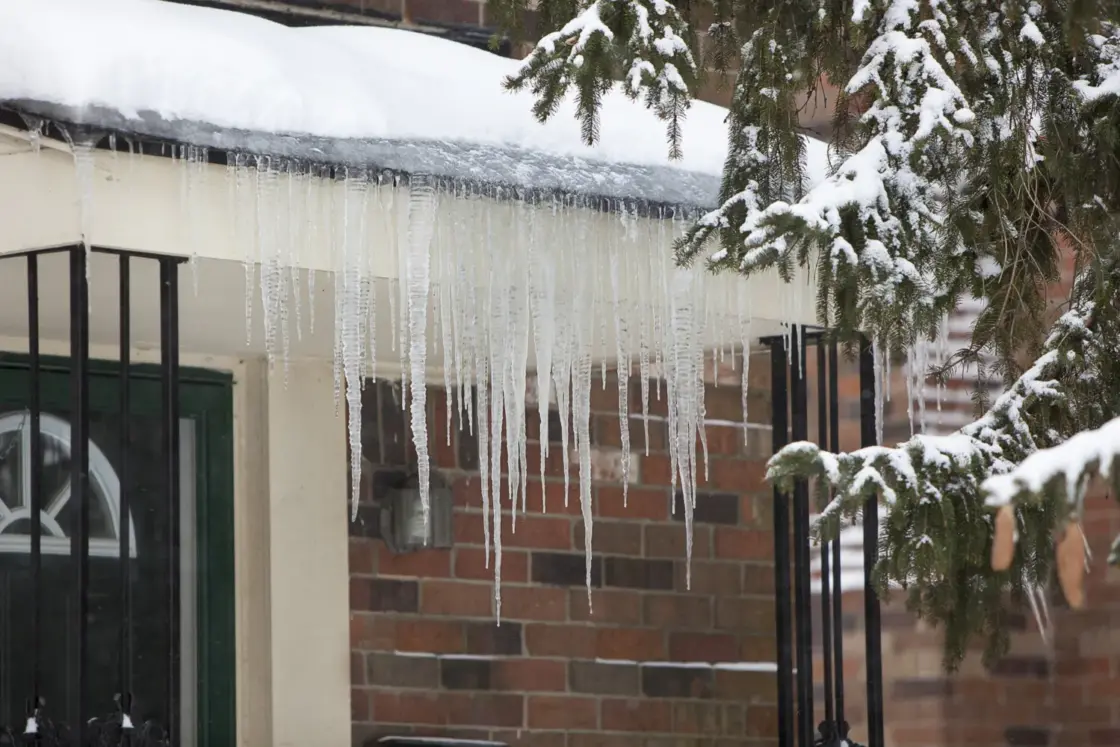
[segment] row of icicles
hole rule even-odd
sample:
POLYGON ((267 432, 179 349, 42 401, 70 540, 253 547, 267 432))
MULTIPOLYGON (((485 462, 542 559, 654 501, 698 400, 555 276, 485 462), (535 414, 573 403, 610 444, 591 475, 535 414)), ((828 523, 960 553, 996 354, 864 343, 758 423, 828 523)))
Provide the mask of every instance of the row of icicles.
MULTIPOLYGON (((715 276, 701 267, 681 268, 673 260, 672 244, 689 225, 685 212, 664 210, 643 217, 621 201, 615 213, 592 210, 588 201, 566 197, 528 202, 511 190, 477 190, 418 176, 405 183, 364 168, 330 167, 265 156, 230 153, 225 180, 238 243, 245 246, 247 331, 259 308, 270 362, 287 365, 292 335, 315 334, 315 264, 325 259, 334 289, 335 398, 346 405, 353 507, 356 512, 361 473, 362 383, 378 374, 377 325, 388 311, 390 348, 403 360, 399 373, 409 411, 425 518, 429 512, 430 471, 427 390, 431 367, 439 369, 447 400, 446 438, 451 439, 452 412, 457 406, 461 429, 477 438, 486 553, 493 558, 497 615, 501 612, 502 514, 527 511, 527 481, 536 469, 544 481, 549 438, 541 437, 539 465, 528 464, 525 433, 531 389, 542 434, 547 434, 549 409, 558 409, 566 502, 572 461, 577 463, 589 600, 593 538, 590 414, 592 386, 607 386, 609 370, 616 372, 624 497, 633 474, 629 421, 640 416, 649 453, 650 398, 665 399, 673 494, 680 493, 686 528, 686 557, 690 562, 696 487, 707 472, 705 388, 716 370, 739 369, 745 429, 754 297, 766 294, 793 318, 812 292, 809 276, 781 287, 770 277, 715 276), (630 413, 630 379, 638 376, 641 413, 630 413)), ((184 216, 198 215, 203 183, 213 176, 205 148, 176 145, 171 152, 181 176, 180 200, 184 216)), ((906 382, 912 426, 925 423, 924 369, 945 354, 943 346, 921 347, 910 355, 906 382)), ((93 142, 71 143, 81 195, 83 236, 93 210, 93 142)), ((883 399, 890 399, 890 362, 876 357, 877 422, 882 429, 883 399)))

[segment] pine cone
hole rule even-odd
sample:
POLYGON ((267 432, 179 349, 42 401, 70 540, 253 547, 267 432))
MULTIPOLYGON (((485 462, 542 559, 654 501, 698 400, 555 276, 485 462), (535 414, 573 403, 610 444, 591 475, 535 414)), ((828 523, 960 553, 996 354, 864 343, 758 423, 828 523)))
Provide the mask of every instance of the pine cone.
POLYGON ((1056 563, 1058 580, 1064 595, 1071 608, 1080 609, 1084 604, 1085 549, 1083 533, 1079 524, 1072 522, 1067 525, 1064 533, 1056 548, 1056 563))
POLYGON ((1004 571, 1010 568, 1013 560, 1015 547, 1015 513, 1012 505, 1004 505, 998 510, 994 522, 994 533, 991 554, 991 566, 994 571, 1004 571))

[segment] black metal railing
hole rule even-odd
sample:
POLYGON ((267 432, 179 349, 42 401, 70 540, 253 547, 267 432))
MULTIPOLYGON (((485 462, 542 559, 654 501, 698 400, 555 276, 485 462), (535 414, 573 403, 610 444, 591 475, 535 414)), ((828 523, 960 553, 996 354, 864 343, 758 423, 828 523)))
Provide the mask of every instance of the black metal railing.
POLYGON ((40 249, 3 256, 0 265, 25 260, 27 281, 29 450, 30 527, 29 558, 31 622, 29 640, 10 642, 9 657, 17 650, 30 659, 25 721, 2 728, 0 744, 37 745, 41 747, 151 747, 170 745, 176 732, 176 716, 179 700, 178 579, 179 575, 178 526, 180 471, 179 441, 178 268, 181 258, 78 245, 40 249), (163 724, 156 718, 135 719, 142 695, 134 692, 133 670, 136 665, 133 548, 131 544, 133 503, 130 457, 133 446, 131 269, 133 261, 155 261, 159 266, 161 420, 161 482, 168 520, 165 600, 168 619, 165 693, 160 704, 143 704, 145 712, 162 712, 163 724), (117 680, 115 690, 92 692, 91 619, 91 575, 90 562, 91 506, 94 499, 90 468, 91 428, 91 388, 89 264, 92 253, 118 256, 119 314, 118 452, 114 467, 119 477, 119 565, 116 576, 120 618, 116 623, 117 663, 107 680, 117 680), (59 585, 43 572, 44 448, 42 426, 44 413, 40 283, 44 256, 61 254, 67 256, 70 360, 68 365, 70 434, 69 499, 76 509, 68 527, 70 534, 69 560, 72 585, 59 585), (49 672, 52 681, 63 681, 64 713, 57 713, 46 695, 48 641, 44 633, 47 595, 71 594, 74 613, 68 621, 64 656, 50 656, 51 665, 63 671, 49 672))
MULTIPOLYGON (((779 747, 807 746, 834 747, 855 741, 849 734, 844 687, 843 594, 840 539, 821 543, 819 608, 822 663, 823 720, 814 727, 815 711, 813 596, 811 566, 813 543, 810 534, 810 490, 807 482, 797 481, 791 495, 776 488, 774 492, 778 742, 779 747)), ((787 335, 763 339, 770 351, 773 443, 775 453, 790 442, 809 440, 809 395, 808 347, 816 347, 817 444, 834 452, 839 452, 839 357, 836 342, 818 330, 794 326, 787 335)), ((878 552, 878 499, 869 499, 863 509, 863 552, 866 679, 868 747, 884 747, 880 603, 870 581, 878 552)), ((859 349, 860 406, 860 446, 876 444, 875 375, 872 345, 865 339, 859 349)))

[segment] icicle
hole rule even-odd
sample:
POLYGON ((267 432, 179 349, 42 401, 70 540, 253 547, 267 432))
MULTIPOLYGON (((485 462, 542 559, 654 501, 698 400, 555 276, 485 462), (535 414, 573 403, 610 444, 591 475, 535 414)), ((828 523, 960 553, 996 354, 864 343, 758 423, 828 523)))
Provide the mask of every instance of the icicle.
POLYGON ((741 387, 742 409, 744 428, 744 439, 746 436, 746 431, 750 426, 748 410, 749 398, 749 385, 751 353, 751 336, 750 324, 748 322, 742 356, 741 377, 741 387))
POLYGON ((257 270, 255 238, 249 236, 245 224, 244 211, 241 207, 241 197, 254 194, 249 190, 253 176, 248 164, 248 157, 243 153, 237 153, 226 156, 233 161, 232 194, 230 200, 234 213, 234 232, 237 241, 245 247, 245 254, 242 261, 244 274, 245 343, 247 348, 252 343, 252 323, 257 270))
POLYGON ((360 489, 361 465, 361 370, 364 353, 362 348, 363 326, 361 303, 361 283, 365 238, 362 232, 363 223, 356 214, 364 208, 368 186, 365 173, 359 170, 353 173, 347 168, 344 184, 345 192, 343 199, 342 272, 341 301, 336 303, 339 309, 336 323, 340 328, 342 366, 344 378, 348 425, 351 483, 352 519, 356 519, 360 489))
POLYGON ((430 498, 429 494, 430 472, 426 410, 426 386, 427 322, 430 285, 430 251, 436 216, 436 193, 430 179, 426 177, 413 177, 410 183, 409 224, 409 237, 406 266, 409 355, 411 387, 411 421, 413 440, 416 450, 423 519, 426 528, 430 515, 430 498))
POLYGON ((630 363, 626 345, 627 325, 622 313, 620 305, 619 248, 612 246, 610 254, 610 273, 616 342, 616 374, 618 393, 619 424, 621 445, 623 496, 624 507, 628 506, 628 492, 631 450, 629 427, 628 404, 628 388, 630 373, 630 363))
POLYGON ((457 241, 445 241, 445 229, 442 222, 437 222, 434 240, 434 252, 437 259, 435 281, 439 306, 439 317, 442 351, 442 365, 444 382, 446 446, 452 447, 452 428, 454 393, 454 381, 459 380, 461 389, 461 376, 454 350, 455 333, 452 322, 454 250, 457 241))
MULTIPOLYGON (((477 292, 479 267, 476 239, 477 235, 465 221, 461 219, 457 222, 456 235, 464 240, 457 268, 458 285, 463 294, 459 319, 456 326, 459 343, 456 349, 462 349, 466 356, 461 365, 468 369, 464 380, 469 383, 470 371, 474 370, 479 377, 477 381, 482 381, 479 369, 484 358, 480 353, 478 334, 479 309, 477 292)), ((470 395, 471 402, 464 401, 468 427, 472 433, 477 429, 474 420, 475 414, 484 412, 485 408, 479 400, 477 408, 472 404, 481 394, 476 391, 470 395)), ((477 428, 480 436, 485 436, 487 428, 480 424, 477 428)), ((475 215, 474 209, 477 203, 471 203, 471 216, 475 215)))
MULTIPOLYGON (((489 404, 488 395, 490 386, 488 360, 487 356, 479 356, 476 362, 476 380, 477 410, 475 415, 477 422, 476 435, 479 454, 479 469, 482 503, 485 557, 486 568, 490 568, 491 535, 490 516, 490 472, 489 445, 490 441, 489 422, 489 404)), ((495 579, 495 597, 500 600, 500 581, 495 579)))
MULTIPOLYGON (((570 482, 569 426, 571 422, 571 412, 569 407, 573 369, 574 328, 573 321, 577 310, 573 308, 572 297, 570 293, 560 293, 557 297, 556 312, 557 310, 556 351, 553 373, 559 419, 561 428, 561 450, 564 487, 564 507, 568 507, 570 482)), ((569 259, 574 252, 574 245, 569 243, 567 248, 570 252, 569 259)), ((571 274, 563 272, 565 280, 571 279, 571 274)), ((557 287, 566 287, 559 282, 557 287)))
POLYGON ((491 495, 490 499, 493 512, 493 535, 495 567, 495 600, 497 608, 497 616, 500 621, 501 606, 500 587, 502 558, 502 512, 501 471, 503 420, 504 409, 501 394, 501 383, 502 371, 500 366, 494 367, 495 348, 505 345, 503 340, 491 338, 491 372, 490 423, 491 495))
POLYGON ((640 321, 639 334, 639 368, 641 404, 645 455, 650 456, 649 405, 650 389, 649 383, 651 374, 650 367, 650 331, 647 324, 647 316, 643 314, 640 321))
MULTIPOLYGON (((945 314, 941 320, 937 354, 937 363, 939 370, 947 363, 948 357, 948 333, 949 315, 945 314)), ((945 384, 939 376, 936 386, 936 397, 937 423, 939 430, 943 426, 942 407, 945 388, 945 384)))
POLYGON ((287 284, 290 292, 294 316, 294 327, 297 341, 302 340, 302 323, 300 269, 305 263, 300 250, 304 237, 302 232, 308 221, 305 212, 311 204, 308 184, 310 180, 299 163, 294 163, 290 175, 288 197, 289 210, 288 214, 291 255, 291 259, 287 284), (302 184, 299 195, 295 193, 302 184))
MULTIPOLYGON (((748 432, 750 425, 748 413, 749 393, 749 379, 752 340, 751 319, 749 309, 744 308, 748 298, 747 293, 738 288, 736 305, 740 347, 742 357, 741 372, 741 401, 742 419, 744 431, 744 441, 748 436, 748 432)), ((731 361, 734 362, 734 354, 731 361)))
POLYGON ((882 446, 883 436, 884 371, 883 350, 881 344, 873 341, 872 345, 874 380, 876 443, 882 446))
MULTIPOLYGON (((75 169, 75 176, 79 201, 79 221, 81 240, 87 252, 90 252, 93 211, 93 201, 95 181, 95 160, 94 149, 100 139, 99 135, 86 132, 80 130, 72 133, 64 129, 63 134, 71 150, 75 169)), ((86 261, 87 281, 90 262, 86 261)))
POLYGON ((670 460, 673 467, 673 490, 679 475, 686 530, 686 588, 690 588, 696 477, 696 443, 698 434, 703 428, 703 383, 701 373, 703 366, 703 352, 698 343, 699 333, 696 316, 695 281, 691 270, 676 268, 668 284, 667 296, 670 307, 670 324, 666 334, 665 355, 667 368, 665 377, 668 389, 669 403, 670 460))
POLYGON ((260 268, 260 292, 266 353, 270 366, 275 363, 277 306, 277 286, 276 277, 280 270, 280 258, 277 252, 277 239, 275 235, 277 174, 272 159, 267 156, 257 158, 257 245, 260 268))
MULTIPOLYGON (((376 305, 376 285, 377 281, 371 268, 367 265, 373 262, 368 260, 359 288, 359 306, 361 318, 365 322, 362 326, 362 331, 366 354, 362 357, 361 375, 363 380, 377 378, 376 339, 376 326, 377 318, 374 312, 376 305)), ((367 248, 365 252, 368 259, 374 253, 367 248)), ((366 236, 364 227, 361 235, 366 236)))
MULTIPOLYGON (((551 409, 554 347, 556 343, 556 331, 557 311, 555 293, 557 266, 552 241, 542 248, 539 241, 533 240, 528 248, 530 255, 529 279, 534 348, 535 352, 540 454, 540 476, 543 487, 545 480, 550 441, 549 432, 549 414, 551 409)), ((555 198, 551 204, 551 218, 549 225, 556 227, 558 212, 558 202, 555 198)), ((547 512, 546 498, 547 490, 542 489, 542 513, 547 512)), ((555 231, 547 238, 554 241, 557 237, 555 231)))
POLYGON ((331 246, 333 259, 334 325, 334 366, 333 371, 336 412, 337 417, 343 389, 343 355, 342 351, 343 341, 343 327, 342 323, 344 292, 344 282, 346 270, 346 257, 344 252, 346 237, 349 232, 347 204, 349 199, 348 178, 344 170, 339 169, 336 175, 342 178, 342 194, 338 205, 332 205, 332 221, 339 224, 341 231, 332 232, 331 246))
POLYGON ((883 389, 886 402, 891 402, 891 398, 892 388, 891 384, 892 378, 892 357, 889 347, 882 352, 884 363, 884 376, 883 389))
MULTIPOLYGON (((666 310, 669 306, 669 297, 666 272, 666 262, 660 261, 651 264, 656 273, 651 276, 650 283, 651 297, 657 297, 659 292, 663 302, 662 308, 653 307, 653 326, 652 335, 657 344, 654 363, 658 372, 656 379, 656 396, 658 402, 662 400, 662 388, 667 385, 665 377, 665 336, 666 310)), ((668 217, 662 210, 658 225, 658 232, 657 245, 663 245, 669 241, 665 224, 668 217)), ((670 455, 672 460, 672 450, 670 455)))
POLYGON ((526 408, 527 372, 531 322, 530 307, 530 269, 527 262, 529 245, 533 243, 533 229, 535 222, 535 210, 520 201, 513 207, 518 239, 511 269, 508 346, 510 351, 509 390, 507 421, 507 441, 510 445, 510 486, 511 498, 515 499, 520 488, 521 510, 526 511, 528 475, 527 455, 526 408))
MULTIPOLYGON (((579 461, 579 486, 581 513, 584 526, 584 542, 586 569, 586 584, 589 607, 591 603, 592 542, 593 528, 591 481, 590 402, 592 371, 592 362, 589 348, 585 347, 579 358, 572 377, 573 421, 576 445, 579 461)), ((578 322, 580 329, 585 334, 591 333, 587 325, 591 320, 588 311, 589 304, 580 302, 580 318, 578 322)))
MULTIPOLYGON (((79 220, 81 241, 87 254, 85 265, 86 283, 90 283, 91 262, 88 256, 91 251, 92 222, 94 207, 95 170, 96 166, 94 150, 100 138, 98 134, 81 131, 71 134, 68 130, 62 129, 63 135, 71 149, 75 170, 75 176, 79 200, 79 220)), ((92 294, 87 301, 92 311, 92 294)))
POLYGON ((40 154, 42 137, 47 122, 43 118, 20 112, 20 117, 23 121, 27 131, 29 144, 33 154, 40 154))
POLYGON ((289 293, 288 282, 291 274, 285 269, 294 264, 292 245, 293 237, 290 222, 294 207, 291 203, 292 196, 292 161, 287 160, 280 162, 277 171, 275 199, 276 228, 273 238, 275 243, 274 256, 275 267, 270 269, 275 317, 280 336, 280 350, 283 369, 284 387, 288 384, 290 354, 290 337, 288 307, 289 293))
POLYGON ((917 386, 917 368, 918 364, 917 359, 917 354, 914 348, 909 348, 906 354, 905 378, 906 388, 907 410, 908 419, 909 423, 910 435, 913 436, 915 432, 915 398, 920 390, 917 386))
MULTIPOLYGON (((502 563, 502 472, 503 422, 505 412, 503 390, 507 369, 504 352, 509 346, 502 333, 508 328, 508 297, 505 284, 494 279, 494 265, 491 265, 488 292, 488 312, 485 317, 489 322, 487 343, 489 363, 489 434, 480 426, 480 434, 489 439, 490 475, 490 484, 483 487, 490 493, 489 499, 493 514, 492 531, 494 551, 495 600, 497 618, 500 624, 502 603, 500 590, 502 563)), ((485 216, 486 225, 487 261, 493 256, 491 214, 488 210, 485 216)), ((498 270, 509 269, 505 264, 499 264, 498 270)), ((479 359, 486 360, 488 355, 480 355, 479 359)))
MULTIPOLYGON (((392 279, 389 283, 390 347, 391 351, 403 350, 403 341, 399 341, 400 324, 404 324, 401 318, 406 315, 405 307, 406 301, 400 297, 402 292, 398 282, 392 279), (398 314, 398 300, 401 307, 398 314)), ((403 266, 400 254, 403 246, 407 245, 407 237, 401 238, 403 227, 398 219, 396 201, 396 184, 386 190, 387 198, 381 206, 382 211, 390 215, 395 229, 393 233, 397 240, 397 249, 396 258, 398 272, 403 266)), ((407 228, 407 219, 404 223, 404 228, 407 228)))
POLYGON ((930 366, 931 343, 924 340, 918 351, 916 378, 916 388, 920 394, 917 404, 917 419, 916 426, 912 425, 912 436, 916 427, 920 433, 926 433, 928 386, 928 373, 930 366))
POLYGON ((199 290, 198 278, 199 256, 198 251, 199 241, 197 231, 198 217, 202 211, 196 204, 199 185, 205 178, 206 168, 209 161, 209 154, 207 148, 195 146, 186 146, 186 162, 180 166, 184 169, 186 183, 185 206, 185 220, 189 226, 190 256, 188 263, 191 271, 193 293, 197 298, 199 290))
MULTIPOLYGON (((451 307, 451 340, 453 347, 454 366, 459 410, 459 429, 462 434, 464 418, 466 420, 469 432, 473 434, 473 425, 472 404, 467 399, 473 399, 473 394, 467 391, 471 374, 471 343, 466 338, 466 299, 461 293, 457 283, 465 273, 461 245, 468 242, 459 241, 463 235, 463 224, 461 212, 457 210, 451 233, 453 239, 448 242, 450 253, 446 283, 449 287, 449 296, 451 307)), ((466 198, 460 187, 456 196, 458 201, 466 198)))
MULTIPOLYGON (((398 348, 403 356, 409 355, 409 327, 411 323, 409 312, 410 289, 406 280, 407 275, 408 255, 411 243, 412 229, 410 224, 412 213, 412 196, 410 182, 404 182, 405 186, 409 188, 409 202, 401 207, 405 214, 402 224, 403 232, 397 232, 399 237, 403 234, 403 241, 399 238, 397 245, 398 279, 396 285, 398 296, 398 315, 396 333, 398 348)), ((409 366, 401 369, 401 380, 402 394, 406 397, 412 384, 409 366)), ((425 381, 421 380, 416 385, 423 386, 425 381)))
POLYGON ((1039 593, 1039 589, 1028 580, 1024 579, 1026 583, 1027 599, 1029 605, 1043 641, 1044 645, 1049 646, 1050 642, 1049 627, 1044 618, 1042 607, 1046 602, 1044 593, 1039 593))

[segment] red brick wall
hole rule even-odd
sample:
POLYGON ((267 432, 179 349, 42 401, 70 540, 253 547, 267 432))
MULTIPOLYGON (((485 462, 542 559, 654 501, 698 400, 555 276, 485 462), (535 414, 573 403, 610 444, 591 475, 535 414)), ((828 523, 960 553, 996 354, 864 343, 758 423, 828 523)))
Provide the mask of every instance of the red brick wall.
MULTIPOLYGON (((663 422, 650 422, 650 454, 645 456, 641 419, 631 419, 634 460, 628 506, 624 507, 616 460, 619 442, 616 384, 594 388, 592 438, 599 468, 594 489, 594 613, 590 612, 584 587, 583 529, 575 477, 565 509, 556 416, 549 429, 552 443, 548 479, 529 481, 529 513, 503 529, 503 623, 494 625, 491 571, 484 568, 483 532, 474 437, 453 427, 450 447, 446 446, 444 392, 430 389, 433 458, 442 478, 452 485, 455 502, 455 548, 394 556, 378 538, 371 504, 364 504, 351 531, 352 708, 356 746, 388 733, 440 734, 469 738, 492 738, 518 745, 584 747, 726 747, 762 744, 775 738, 774 673, 695 665, 722 662, 774 662, 774 613, 770 499, 761 481, 770 438, 765 430, 719 425, 708 429, 712 477, 698 497, 691 590, 685 589, 684 521, 670 514, 669 464, 663 422), (542 492, 548 496, 548 515, 539 513, 542 492)), ((407 426, 394 385, 382 382, 364 392, 363 453, 374 470, 409 462, 407 426)), ((735 423, 741 419, 739 389, 723 386, 709 390, 709 411, 735 423)), ((539 437, 535 407, 528 422, 530 464, 536 464, 539 437)), ((770 418, 764 397, 752 396, 753 420, 770 418)), ((759 391, 768 391, 765 362, 757 363, 759 391)))

